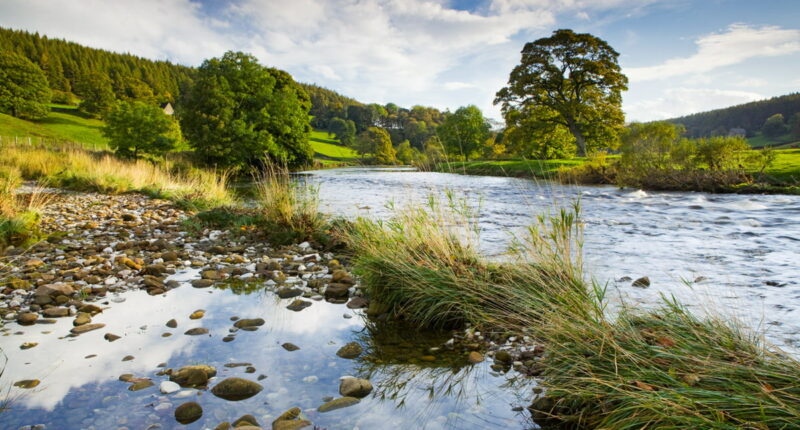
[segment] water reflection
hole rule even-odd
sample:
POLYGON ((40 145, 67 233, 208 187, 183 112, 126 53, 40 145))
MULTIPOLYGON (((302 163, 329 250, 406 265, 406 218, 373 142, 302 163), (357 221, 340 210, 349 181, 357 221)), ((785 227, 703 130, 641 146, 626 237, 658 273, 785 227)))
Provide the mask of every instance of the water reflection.
MULTIPOLYGON (((524 415, 511 411, 512 405, 525 404, 513 392, 502 387, 509 383, 505 376, 491 374, 487 365, 463 367, 461 357, 439 354, 433 363, 417 359, 443 340, 443 333, 426 334, 366 325, 361 313, 339 305, 313 301, 312 307, 296 313, 285 308, 291 300, 282 300, 254 283, 226 285, 225 289, 195 289, 187 284, 155 298, 137 290, 119 295, 124 302, 114 304, 93 319, 107 326, 72 339, 65 337, 71 327, 71 319, 59 319, 55 324, 24 327, 11 323, 0 341, 0 346, 9 356, 8 368, 0 380, 2 388, 22 379, 41 379, 41 386, 30 390, 11 388, 12 397, 24 393, 8 412, 1 414, 2 428, 16 429, 24 425, 46 424, 48 429, 71 429, 146 428, 156 424, 164 428, 212 429, 222 421, 232 421, 246 413, 253 414, 267 428, 274 417, 288 409, 299 405, 316 425, 327 429, 354 428, 522 428, 527 426, 524 415), (156 375, 164 367, 175 368, 193 364, 210 364, 218 369, 218 378, 236 376, 254 380, 262 374, 264 390, 255 397, 237 402, 224 401, 202 390, 186 389, 166 396, 158 392, 158 385, 168 377, 156 375), (355 406, 323 414, 314 411, 328 397, 338 397, 339 378, 346 375, 366 376, 374 382, 376 392, 355 406), (188 400, 198 401, 205 410, 202 419, 187 426, 177 425, 172 415, 176 406, 188 400), (266 324, 255 331, 237 331, 232 342, 221 341, 230 334, 234 317, 266 319, 266 324), (350 340, 363 343, 367 352, 358 361, 338 358, 335 351, 350 340), (152 379, 156 386, 136 392, 128 391, 129 384, 117 380, 124 372, 152 379), (191 336, 182 334, 191 327, 207 327, 209 335, 191 336), (227 368, 227 363, 250 363, 256 372, 246 374, 246 366, 227 368), (203 308, 206 316, 198 320, 189 319, 190 313, 203 308), (291 353, 280 346, 288 341, 301 348, 291 353), (38 342, 39 346, 26 350, 18 349, 22 342, 38 342), (114 342, 103 340, 105 332, 123 336, 114 342), (170 329, 164 324, 174 317, 178 328, 170 329)), ((530 391, 520 387, 521 397, 528 397, 530 391)))

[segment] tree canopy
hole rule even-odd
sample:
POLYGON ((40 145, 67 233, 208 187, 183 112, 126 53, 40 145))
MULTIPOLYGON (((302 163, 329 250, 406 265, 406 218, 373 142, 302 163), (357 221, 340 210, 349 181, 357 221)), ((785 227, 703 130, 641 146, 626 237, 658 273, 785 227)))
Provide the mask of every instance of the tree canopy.
POLYGON ((782 135, 790 131, 784 121, 784 117, 781 113, 777 113, 767 118, 761 130, 765 136, 774 138, 782 135))
POLYGON ((49 111, 48 104, 50 100, 50 92, 45 74, 38 66, 22 56, 12 53, 0 52, 0 111, 10 114, 11 116, 29 119, 39 119, 45 117, 49 111))
POLYGON ((207 60, 199 67, 195 83, 187 93, 179 111, 182 128, 189 143, 206 162, 224 167, 243 167, 254 164, 264 157, 293 166, 305 165, 312 160, 313 151, 308 141, 311 127, 308 113, 311 105, 308 95, 285 71, 261 66, 253 56, 239 52, 227 52, 223 57, 207 60))
POLYGON ((451 114, 447 115, 443 123, 438 127, 437 132, 438 136, 446 151, 453 155, 458 155, 462 156, 468 160, 481 149, 490 134, 490 127, 479 108, 473 105, 461 107, 451 114))
POLYGON ((100 118, 105 117, 114 106, 116 101, 112 86, 111 80, 106 76, 100 73, 92 73, 84 75, 77 85, 77 89, 82 94, 83 98, 79 106, 80 111, 89 116, 100 118))
POLYGON ((159 157, 172 150, 181 139, 181 131, 176 121, 170 116, 164 113, 159 106, 140 102, 120 102, 107 116, 103 133, 109 140, 109 144, 116 154, 128 158, 137 158, 143 155, 159 157))
POLYGON ((501 104, 505 117, 515 111, 531 121, 540 123, 542 127, 563 127, 573 136, 579 155, 585 155, 587 150, 614 145, 623 125, 624 117, 621 107, 621 93, 627 89, 627 78, 622 72, 617 60, 619 54, 606 42, 590 34, 573 32, 567 29, 561 29, 554 32, 551 36, 527 43, 522 50, 521 63, 512 70, 507 85, 496 94, 495 104, 501 104))

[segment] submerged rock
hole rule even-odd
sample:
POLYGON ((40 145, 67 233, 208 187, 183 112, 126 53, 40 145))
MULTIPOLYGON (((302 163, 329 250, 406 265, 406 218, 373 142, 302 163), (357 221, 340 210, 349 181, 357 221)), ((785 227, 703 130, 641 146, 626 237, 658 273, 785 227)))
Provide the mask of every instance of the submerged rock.
POLYGON ((191 388, 206 386, 210 377, 216 376, 217 372, 214 367, 206 365, 193 365, 189 366, 185 366, 171 373, 170 380, 177 383, 182 387, 191 388))
POLYGON ((272 422, 272 430, 296 430, 311 426, 313 424, 302 417, 301 409, 297 407, 294 407, 281 414, 278 418, 272 422))
POLYGON ((170 319, 166 324, 167 327, 172 328, 176 328, 177 326, 177 321, 174 319, 170 319))
POLYGON ((95 323, 91 324, 86 324, 75 327, 69 331, 73 334, 78 335, 91 331, 105 327, 105 324, 101 323, 95 323))
POLYGON ((300 349, 300 347, 295 345, 295 344, 288 342, 281 345, 285 350, 292 352, 300 349))
POLYGON ((330 401, 322 405, 318 408, 318 412, 323 413, 351 406, 359 403, 361 401, 357 398, 353 397, 342 397, 330 401))
POLYGON ((22 312, 17 317, 17 322, 22 325, 31 325, 35 323, 39 316, 35 313, 31 312, 22 312))
POLYGON ((243 400, 251 397, 263 390, 263 386, 255 382, 246 379, 235 377, 230 377, 215 385, 211 390, 212 394, 223 399, 233 401, 243 400))
POLYGON ((363 349, 359 343, 355 342, 349 342, 349 343, 340 348, 337 352, 336 355, 342 358, 348 359, 352 359, 356 358, 362 354, 363 349))
POLYGON ((262 326, 265 322, 265 320, 261 318, 257 318, 253 319, 241 319, 235 322, 234 325, 236 328, 257 327, 262 326))
POLYGON ((170 394, 176 392, 180 390, 180 385, 174 382, 170 381, 162 381, 159 386, 159 389, 161 393, 166 394, 170 394))
POLYGON ((193 328, 188 330, 183 334, 187 335, 191 335, 191 336, 208 334, 209 332, 210 331, 206 328, 202 327, 196 327, 198 328, 193 328))
POLYGON ((642 288, 646 288, 650 286, 651 285, 649 277, 644 276, 640 278, 633 281, 632 286, 642 288))
POLYGON ((291 304, 286 307, 289 310, 293 311, 298 312, 312 305, 312 303, 304 300, 296 299, 291 304))
POLYGON ((137 391, 154 386, 154 383, 150 380, 142 380, 134 383, 130 386, 128 388, 129 391, 137 391))
POLYGON ((245 426, 253 426, 258 427, 260 425, 254 416, 250 414, 246 414, 236 420, 232 424, 234 428, 239 428, 245 426))
POLYGON ((179 423, 184 424, 188 424, 196 421, 202 416, 203 412, 202 407, 198 403, 194 402, 187 402, 177 407, 175 411, 175 418, 179 423))
POLYGON ((33 388, 39 385, 40 384, 40 380, 36 379, 33 379, 29 380, 21 380, 14 383, 13 382, 13 386, 20 388, 27 389, 33 388))

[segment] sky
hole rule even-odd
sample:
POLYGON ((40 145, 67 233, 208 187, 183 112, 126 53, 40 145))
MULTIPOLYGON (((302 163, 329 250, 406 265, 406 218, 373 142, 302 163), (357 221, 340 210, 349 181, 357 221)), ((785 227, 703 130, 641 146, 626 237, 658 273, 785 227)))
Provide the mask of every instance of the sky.
POLYGON ((493 105, 494 94, 507 83, 509 72, 519 62, 524 43, 548 36, 556 29, 567 28, 601 37, 620 53, 619 62, 630 81, 622 103, 628 121, 658 120, 800 91, 800 0, 307 0, 68 0, 0 0, 0 27, 22 29, 95 47, 194 66, 230 50, 250 52, 263 64, 289 71, 298 81, 321 85, 366 103, 393 103, 407 107, 417 104, 452 110, 471 104, 479 106, 487 117, 501 119, 499 107, 493 105))

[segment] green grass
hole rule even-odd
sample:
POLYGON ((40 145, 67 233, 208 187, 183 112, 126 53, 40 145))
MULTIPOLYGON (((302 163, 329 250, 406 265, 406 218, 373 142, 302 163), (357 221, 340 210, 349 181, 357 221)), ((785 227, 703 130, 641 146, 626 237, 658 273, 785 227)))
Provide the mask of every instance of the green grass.
POLYGON ((793 139, 789 133, 779 136, 775 138, 771 138, 764 136, 759 132, 754 136, 747 139, 749 145, 754 148, 759 149, 768 146, 775 148, 785 148, 794 145, 800 144, 800 141, 793 139))
POLYGON ((315 158, 323 164, 356 163, 359 161, 359 156, 355 151, 339 144, 338 140, 329 137, 326 131, 318 130, 313 130, 309 140, 315 152, 315 158))
POLYGON ((776 156, 775 160, 771 166, 765 170, 765 174, 774 179, 784 184, 795 185, 800 184, 800 149, 784 149, 775 151, 776 156))
POLYGON ((9 116, 4 114, 0 114, 0 135, 4 139, 16 137, 27 139, 29 137, 36 137, 51 140, 79 143, 90 149, 99 150, 108 148, 108 141, 102 134, 101 129, 104 123, 96 119, 87 118, 81 115, 74 106, 51 105, 51 111, 47 117, 41 120, 33 121, 28 121, 9 116))

